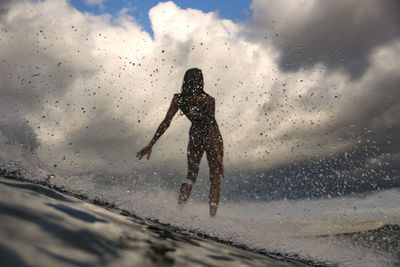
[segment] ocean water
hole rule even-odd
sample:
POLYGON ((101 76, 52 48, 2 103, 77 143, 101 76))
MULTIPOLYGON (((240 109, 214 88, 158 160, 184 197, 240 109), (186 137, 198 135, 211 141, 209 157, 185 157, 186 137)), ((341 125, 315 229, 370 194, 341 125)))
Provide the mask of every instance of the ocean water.
POLYGON ((192 235, 182 234, 176 229, 131 216, 120 210, 92 204, 42 186, 35 184, 0 178, 0 216, 1 220, 0 239, 0 260, 1 266, 171 266, 215 266, 227 264, 231 266, 306 266, 298 261, 285 259, 276 255, 268 256, 237 248, 212 240, 192 235))
MULTIPOLYGON (((204 237, 208 240, 216 240, 226 245, 241 247, 254 256, 245 256, 257 260, 239 264, 250 266, 259 264, 268 265, 257 257, 263 256, 280 257, 294 264, 308 264, 332 266, 398 266, 400 262, 400 233, 399 229, 400 215, 400 190, 396 189, 377 191, 363 197, 355 196, 328 199, 264 201, 222 201, 216 218, 210 218, 208 214, 208 206, 206 202, 193 197, 182 211, 177 208, 177 190, 169 190, 162 187, 141 187, 129 186, 130 182, 108 184, 100 182, 93 177, 72 176, 64 177, 56 175, 45 178, 30 178, 31 181, 38 182, 65 194, 77 196, 91 202, 99 203, 101 210, 107 208, 118 212, 122 211, 137 218, 154 223, 159 227, 167 227, 168 232, 186 234, 191 237, 204 237), (362 225, 363 222, 373 222, 377 225, 369 229, 364 226, 346 233, 346 227, 340 228, 336 225, 353 223, 362 225)), ((151 258, 142 253, 137 260, 152 264, 151 258)), ((195 259, 207 259, 199 265, 207 265, 209 258, 207 253, 195 259)), ((64 206, 54 206, 58 211, 69 213, 64 206)), ((208 264, 215 265, 225 265, 224 261, 218 261, 208 264)), ((60 252, 62 256, 67 258, 73 252, 60 252)), ((20 250, 29 249, 25 246, 16 248, 20 250)), ((175 256, 171 256, 175 263, 179 262, 175 256)), ((14 173, 7 176, 19 176, 14 173)), ((20 201, 29 201, 29 198, 20 201)), ((3 230, 3 235, 8 235, 3 230)), ((81 262, 86 262, 83 257, 81 262)))
MULTIPOLYGON (((400 190, 396 189, 378 192, 364 197, 348 197, 331 199, 261 202, 222 202, 219 207, 218 216, 214 219, 209 219, 207 202, 191 200, 183 211, 178 210, 176 201, 177 191, 170 191, 160 188, 151 192, 136 192, 115 187, 106 191, 100 189, 105 199, 113 199, 119 207, 129 210, 143 218, 149 218, 184 229, 202 233, 236 244, 243 244, 255 251, 263 251, 283 254, 290 258, 310 260, 319 263, 347 266, 391 266, 399 264, 399 236, 389 234, 385 237, 376 237, 372 235, 362 239, 356 236, 352 238, 348 236, 326 236, 310 237, 310 232, 300 226, 314 223, 329 224, 337 222, 380 221, 387 225, 399 225, 400 219, 400 190), (386 239, 388 244, 381 244, 379 238, 386 239)), ((318 231, 316 235, 325 235, 318 231)))
MULTIPOLYGON (((223 265, 227 263, 217 259, 233 258, 223 253, 231 253, 252 259, 252 261, 241 261, 239 256, 232 261, 245 266, 260 265, 269 265, 271 260, 285 260, 295 265, 307 264, 329 266, 396 266, 400 265, 400 190, 396 188, 372 191, 367 194, 357 194, 331 198, 268 201, 259 199, 251 200, 230 200, 222 195, 217 217, 209 218, 206 194, 209 185, 205 175, 201 173, 195 185, 193 195, 183 210, 177 208, 177 197, 180 183, 170 185, 163 183, 166 177, 159 173, 123 175, 78 174, 45 165, 36 157, 25 152, 16 150, 14 146, 3 145, 0 155, 0 169, 2 175, 16 180, 34 183, 56 190, 63 197, 73 196, 82 199, 86 204, 69 207, 78 211, 89 202, 97 204, 98 208, 91 208, 82 210, 97 218, 97 213, 108 209, 115 213, 122 213, 133 219, 145 224, 151 223, 156 227, 162 227, 174 235, 179 233, 191 238, 205 238, 205 243, 217 241, 225 247, 221 250, 213 248, 214 254, 202 251, 196 259, 199 265, 223 265), (220 255, 211 261, 207 255, 220 255), (237 247, 246 249, 236 252, 237 247)), ((40 208, 43 203, 29 207, 29 202, 35 203, 31 193, 26 196, 19 196, 15 202, 7 202, 8 212, 13 211, 22 205, 22 215, 26 211, 33 211, 41 216, 55 216, 51 211, 57 210, 57 218, 65 220, 71 213, 66 204, 56 198, 55 203, 45 206, 49 213, 44 213, 40 208)), ((26 254, 32 253, 32 244, 24 242, 9 232, 36 231, 35 227, 30 230, 23 225, 7 232, 3 219, 1 220, 3 232, 3 250, 26 254)), ((83 248, 72 246, 71 251, 61 248, 52 257, 62 257, 66 261, 74 259, 76 252, 83 248)), ((135 255, 137 262, 154 264, 145 247, 142 254, 135 255)), ((99 263, 96 254, 83 257, 72 265, 88 262, 99 263)), ((171 252, 165 251, 164 255, 171 255, 174 264, 188 264, 185 260, 171 252)), ((124 255, 133 251, 118 250, 118 243, 113 243, 108 248, 124 255)), ((116 259, 126 262, 130 257, 114 258, 105 265, 116 265, 116 259)), ((63 227, 79 230, 80 225, 73 225, 67 220, 63 227)), ((0 186, 0 195, 4 198, 7 186, 0 186)), ((39 222, 36 227, 46 227, 46 220, 36 220, 39 222)), ((112 228, 104 228, 104 235, 113 234, 112 228)), ((222 187, 232 181, 227 176, 222 183, 222 187)), ((17 195, 15 187, 10 192, 17 195)), ((132 226, 132 231, 138 231, 136 226, 132 226)), ((39 236, 46 241, 47 236, 39 236)), ((55 233, 56 238, 60 238, 59 234, 55 233)), ((49 239, 49 244, 55 244, 49 239)), ((172 241, 168 240, 169 247, 172 241)), ((120 235, 127 238, 125 234, 120 235)))

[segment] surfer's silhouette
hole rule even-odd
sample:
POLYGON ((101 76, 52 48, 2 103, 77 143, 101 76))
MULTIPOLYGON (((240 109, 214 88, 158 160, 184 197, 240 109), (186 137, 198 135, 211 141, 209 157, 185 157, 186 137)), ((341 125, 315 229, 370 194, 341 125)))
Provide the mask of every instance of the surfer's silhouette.
POLYGON ((174 94, 171 104, 164 120, 162 121, 150 143, 137 153, 137 157, 141 158, 146 155, 148 160, 152 151, 152 147, 169 126, 174 115, 180 109, 192 123, 190 130, 187 156, 188 166, 187 180, 181 186, 178 202, 181 205, 185 204, 189 197, 194 183, 198 174, 200 162, 205 150, 210 172, 210 177, 211 183, 209 199, 210 211, 210 215, 215 217, 219 201, 220 193, 220 180, 223 175, 224 170, 223 165, 223 141, 215 117, 215 99, 203 91, 204 83, 201 69, 193 68, 186 71, 183 81, 182 90, 180 94, 174 94))

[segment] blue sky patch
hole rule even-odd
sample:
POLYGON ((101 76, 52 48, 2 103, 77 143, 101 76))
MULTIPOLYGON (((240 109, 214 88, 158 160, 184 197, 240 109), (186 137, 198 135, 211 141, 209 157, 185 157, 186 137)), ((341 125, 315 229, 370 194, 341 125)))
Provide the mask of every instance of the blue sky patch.
MULTIPOLYGON (((129 15, 133 16, 136 20, 143 28, 146 31, 153 35, 150 22, 148 15, 149 10, 162 1, 156 0, 104 0, 100 5, 88 4, 88 2, 102 2, 100 1, 96 1, 70 0, 70 4, 79 10, 84 12, 88 12, 94 14, 100 14, 107 13, 116 16, 122 9, 126 8, 129 15)), ((220 17, 236 21, 246 20, 250 16, 251 12, 249 8, 251 1, 249 0, 204 0, 200 1, 196 0, 174 0, 173 2, 182 9, 190 8, 202 10, 204 12, 218 11, 220 17)))

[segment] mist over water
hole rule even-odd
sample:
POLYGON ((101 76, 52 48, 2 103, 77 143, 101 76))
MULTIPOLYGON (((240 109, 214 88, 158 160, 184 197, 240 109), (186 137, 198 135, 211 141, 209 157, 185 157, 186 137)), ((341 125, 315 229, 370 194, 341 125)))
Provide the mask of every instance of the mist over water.
POLYGON ((192 9, 181 9, 172 2, 160 3, 149 12, 154 37, 142 30, 133 17, 122 11, 115 17, 80 12, 65 1, 49 0, 35 2, 25 1, 5 1, 0 3, 0 166, 7 173, 17 171, 26 178, 48 182, 85 195, 106 200, 137 215, 242 244, 254 249, 277 251, 319 261, 361 266, 366 263, 378 266, 396 264, 396 255, 370 246, 357 245, 345 238, 294 238, 295 223, 322 221, 378 221, 395 225, 400 223, 399 198, 400 95, 399 90, 400 34, 396 27, 400 20, 397 1, 372 1, 367 5, 348 4, 340 0, 334 7, 311 0, 308 7, 296 8, 301 1, 252 1, 253 16, 247 21, 235 22, 220 18, 217 13, 206 13, 192 9), (209 188, 208 167, 204 159, 188 206, 182 212, 177 209, 177 192, 186 175, 186 150, 190 123, 184 116, 176 115, 170 127, 155 146, 150 161, 136 161, 136 152, 148 143, 165 114, 174 93, 180 92, 184 71, 195 66, 204 71, 205 91, 216 98, 216 116, 225 144, 225 177, 222 183, 221 205, 216 220, 208 219, 207 202, 209 188), (327 8, 354 26, 354 34, 342 33, 322 16, 327 8), (384 18, 380 28, 365 36, 366 21, 380 21, 384 18), (300 30, 311 24, 327 30, 312 34, 300 30), (293 21, 286 23, 286 16, 295 13, 293 21), (337 36, 336 40, 328 39, 327 35, 337 36), (318 16, 309 10, 319 10, 318 16))

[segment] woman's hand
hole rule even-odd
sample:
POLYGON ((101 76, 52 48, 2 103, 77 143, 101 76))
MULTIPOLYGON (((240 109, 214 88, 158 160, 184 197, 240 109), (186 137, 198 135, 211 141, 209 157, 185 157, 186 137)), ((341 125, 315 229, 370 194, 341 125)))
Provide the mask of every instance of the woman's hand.
POLYGON ((152 152, 152 146, 153 145, 149 144, 137 153, 136 157, 140 158, 138 159, 140 160, 143 156, 147 155, 147 160, 149 159, 152 152))

